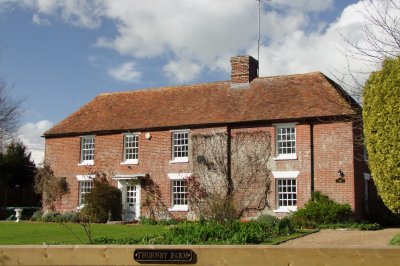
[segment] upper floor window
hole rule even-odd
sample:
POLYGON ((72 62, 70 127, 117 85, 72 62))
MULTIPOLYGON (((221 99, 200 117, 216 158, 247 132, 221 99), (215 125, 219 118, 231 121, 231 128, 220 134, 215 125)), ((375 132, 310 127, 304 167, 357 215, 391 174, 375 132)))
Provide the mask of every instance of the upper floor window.
POLYGON ((296 153, 296 129, 295 124, 279 124, 281 125, 276 125, 276 159, 295 159, 297 158, 296 153))
POLYGON ((124 162, 122 163, 133 164, 137 164, 138 162, 138 151, 139 147, 138 144, 139 138, 138 134, 124 134, 124 162))
POLYGON ((95 136, 83 136, 85 137, 81 137, 81 164, 86 165, 93 165, 94 163, 94 156, 95 140, 95 136))
POLYGON ((189 145, 188 132, 187 130, 181 130, 179 131, 173 131, 172 134, 172 162, 188 162, 188 149, 189 145))

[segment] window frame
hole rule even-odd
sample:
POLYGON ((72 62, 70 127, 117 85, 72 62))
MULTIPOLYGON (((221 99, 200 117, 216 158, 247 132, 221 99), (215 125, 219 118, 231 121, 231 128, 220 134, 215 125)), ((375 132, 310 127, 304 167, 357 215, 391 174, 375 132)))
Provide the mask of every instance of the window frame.
MULTIPOLYGON (((278 213, 280 212, 284 212, 286 213, 292 211, 296 211, 297 209, 298 197, 298 182, 297 178, 299 174, 299 171, 273 171, 272 173, 274 177, 275 181, 275 208, 274 212, 278 213), (281 180, 286 180, 286 181, 290 180, 295 181, 295 192, 291 191, 287 191, 284 193, 289 194, 295 194, 296 196, 295 201, 296 199, 296 205, 280 206, 279 202, 279 198, 280 194, 284 194, 279 192, 279 181, 283 181, 281 180)), ((291 184, 290 187, 294 187, 291 184)), ((293 201, 293 198, 289 200, 293 201)))
MULTIPOLYGON (((297 131, 296 127, 297 123, 286 123, 282 124, 274 124, 275 128, 275 152, 276 158, 275 156, 274 160, 296 160, 297 158, 297 131), (279 153, 279 143, 284 141, 278 141, 279 130, 284 129, 284 128, 289 129, 287 128, 292 128, 294 129, 294 148, 295 152, 293 153, 279 153)), ((289 142, 293 141, 293 140, 287 141, 285 142, 289 142)))
MULTIPOLYGON (((124 133, 123 136, 123 162, 122 160, 121 164, 138 164, 139 162, 139 133, 124 133), (134 149, 136 148, 137 152, 136 155, 136 159, 127 159, 127 149, 134 149), (126 140, 127 137, 131 137, 132 135, 135 139, 136 137, 136 147, 129 147, 126 146, 127 141, 126 140)), ((134 154, 136 153, 131 153, 134 154)))
POLYGON ((187 198, 188 193, 187 188, 187 183, 185 186, 186 188, 184 200, 186 201, 186 204, 174 204, 174 193, 183 193, 181 192, 174 192, 174 182, 181 181, 186 181, 191 174, 192 173, 168 173, 168 176, 170 180, 170 191, 171 199, 170 203, 172 207, 167 210, 170 211, 187 211, 189 210, 188 201, 188 196, 187 198))
POLYGON ((78 205, 77 209, 79 210, 83 208, 85 204, 83 202, 83 194, 87 194, 90 193, 93 188, 93 180, 95 177, 95 175, 77 175, 76 177, 78 181, 78 205), (88 183, 89 183, 89 191, 82 192, 82 185, 88 183))
MULTIPOLYGON (((185 163, 189 162, 189 130, 185 129, 186 130, 175 130, 171 131, 171 155, 172 161, 171 159, 170 163, 185 163), (179 157, 175 156, 175 146, 177 146, 179 145, 175 145, 174 141, 175 139, 175 135, 178 134, 183 134, 181 133, 186 133, 187 135, 187 156, 183 157, 179 157)), ((181 145, 179 146, 184 146, 185 145, 181 145)), ((182 152, 181 150, 180 152, 182 152)))
POLYGON ((95 146, 95 135, 88 135, 84 136, 81 136, 80 139, 80 161, 79 165, 94 165, 95 146), (93 145, 93 148, 91 149, 84 149, 84 140, 88 140, 86 139, 91 139, 93 140, 91 144, 93 145), (92 150, 92 159, 84 159, 84 151, 90 151, 88 150, 92 150))

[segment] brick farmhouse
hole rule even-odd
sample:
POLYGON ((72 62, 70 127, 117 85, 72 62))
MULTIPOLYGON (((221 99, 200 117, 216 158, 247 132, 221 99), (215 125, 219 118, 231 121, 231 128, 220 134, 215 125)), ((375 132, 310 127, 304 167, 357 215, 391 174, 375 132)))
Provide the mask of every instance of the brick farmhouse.
POLYGON ((225 81, 101 94, 49 130, 45 134, 45 160, 50 164, 56 175, 66 177, 71 191, 57 203, 57 211, 75 211, 83 205, 85 194, 91 191, 93 173, 97 171, 109 171, 111 183, 121 189, 124 212, 123 219, 132 220, 149 214, 143 204, 146 194, 140 183, 143 177, 150 177, 159 188, 169 216, 186 217, 190 212, 187 196, 185 179, 192 173, 193 161, 191 154, 191 135, 201 132, 236 132, 242 130, 260 130, 270 132, 272 139, 272 155, 271 162, 272 180, 269 198, 270 205, 264 212, 279 216, 303 206, 311 196, 312 191, 321 191, 337 202, 350 204, 358 217, 362 217, 368 209, 368 195, 370 179, 363 157, 362 133, 360 129, 360 106, 336 83, 320 72, 284 76, 258 77, 258 61, 249 56, 231 57, 231 80, 225 81))

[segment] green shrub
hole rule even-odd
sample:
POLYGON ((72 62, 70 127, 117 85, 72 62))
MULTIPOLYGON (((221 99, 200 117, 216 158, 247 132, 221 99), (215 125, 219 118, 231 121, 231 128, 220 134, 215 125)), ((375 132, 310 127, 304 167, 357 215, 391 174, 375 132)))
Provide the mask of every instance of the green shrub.
POLYGON ((327 196, 318 191, 313 193, 312 198, 305 204, 304 208, 299 209, 292 214, 290 218, 297 227, 303 227, 314 228, 322 224, 327 224, 342 223, 350 221, 353 215, 350 205, 346 204, 339 204, 332 200, 327 196))
POLYGON ((400 234, 395 235, 391 240, 390 239, 389 245, 398 246, 400 246, 400 234))
POLYGON ((30 219, 31 221, 35 221, 40 222, 42 221, 43 213, 43 211, 41 210, 36 210, 38 211, 34 212, 30 219))
POLYGON ((318 228, 321 229, 341 229, 339 228, 353 229, 365 231, 370 231, 381 230, 382 228, 379 224, 375 223, 338 223, 334 224, 326 224, 318 225, 318 228))
POLYGON ((371 74, 364 87, 363 100, 363 126, 366 146, 368 153, 368 164, 371 171, 371 175, 376 186, 378 193, 387 207, 395 214, 400 215, 400 184, 399 180, 400 172, 399 162, 400 154, 400 143, 399 139, 400 123, 400 110, 399 106, 400 98, 400 57, 385 59, 382 65, 382 69, 371 74))
POLYGON ((140 217, 140 223, 146 225, 174 225, 186 222, 186 219, 182 219, 174 218, 163 220, 156 220, 152 218, 146 217, 140 217))
POLYGON ((37 212, 33 217, 31 220, 34 221, 38 221, 56 223, 76 223, 80 221, 80 217, 78 212, 63 213, 55 212, 49 212, 41 216, 40 217, 41 212, 37 212))
POLYGON ((279 223, 279 219, 275 216, 270 215, 266 214, 264 215, 260 215, 257 219, 257 221, 270 227, 274 227, 279 223))
POLYGON ((93 187, 92 191, 85 196, 85 207, 81 210, 81 214, 88 218, 91 222, 100 223, 105 223, 109 218, 109 212, 112 220, 121 220, 122 206, 121 191, 117 188, 113 186, 109 183, 104 175, 98 175, 93 181, 93 187))

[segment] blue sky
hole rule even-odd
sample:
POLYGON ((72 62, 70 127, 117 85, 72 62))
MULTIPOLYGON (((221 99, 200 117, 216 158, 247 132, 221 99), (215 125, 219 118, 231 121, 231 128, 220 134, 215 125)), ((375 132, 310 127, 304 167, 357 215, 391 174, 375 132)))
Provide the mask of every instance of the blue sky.
MULTIPOLYGON (((47 129, 60 121, 100 93, 230 79, 229 56, 241 54, 257 55, 257 11, 258 3, 254 0, 173 0, 169 1, 155 0, 92 0, 88 1, 26 0, 0 0, 0 76, 9 84, 13 97, 26 97, 23 107, 25 111, 18 135, 30 148, 37 161, 42 157, 43 141, 40 136, 47 129)), ((260 52, 260 76, 292 74, 319 70, 329 75, 337 69, 343 68, 346 63, 338 48, 342 45, 340 33, 358 40, 364 21, 359 12, 362 4, 354 0, 274 0, 270 2, 265 0, 263 4, 262 25, 262 44, 260 52)))

